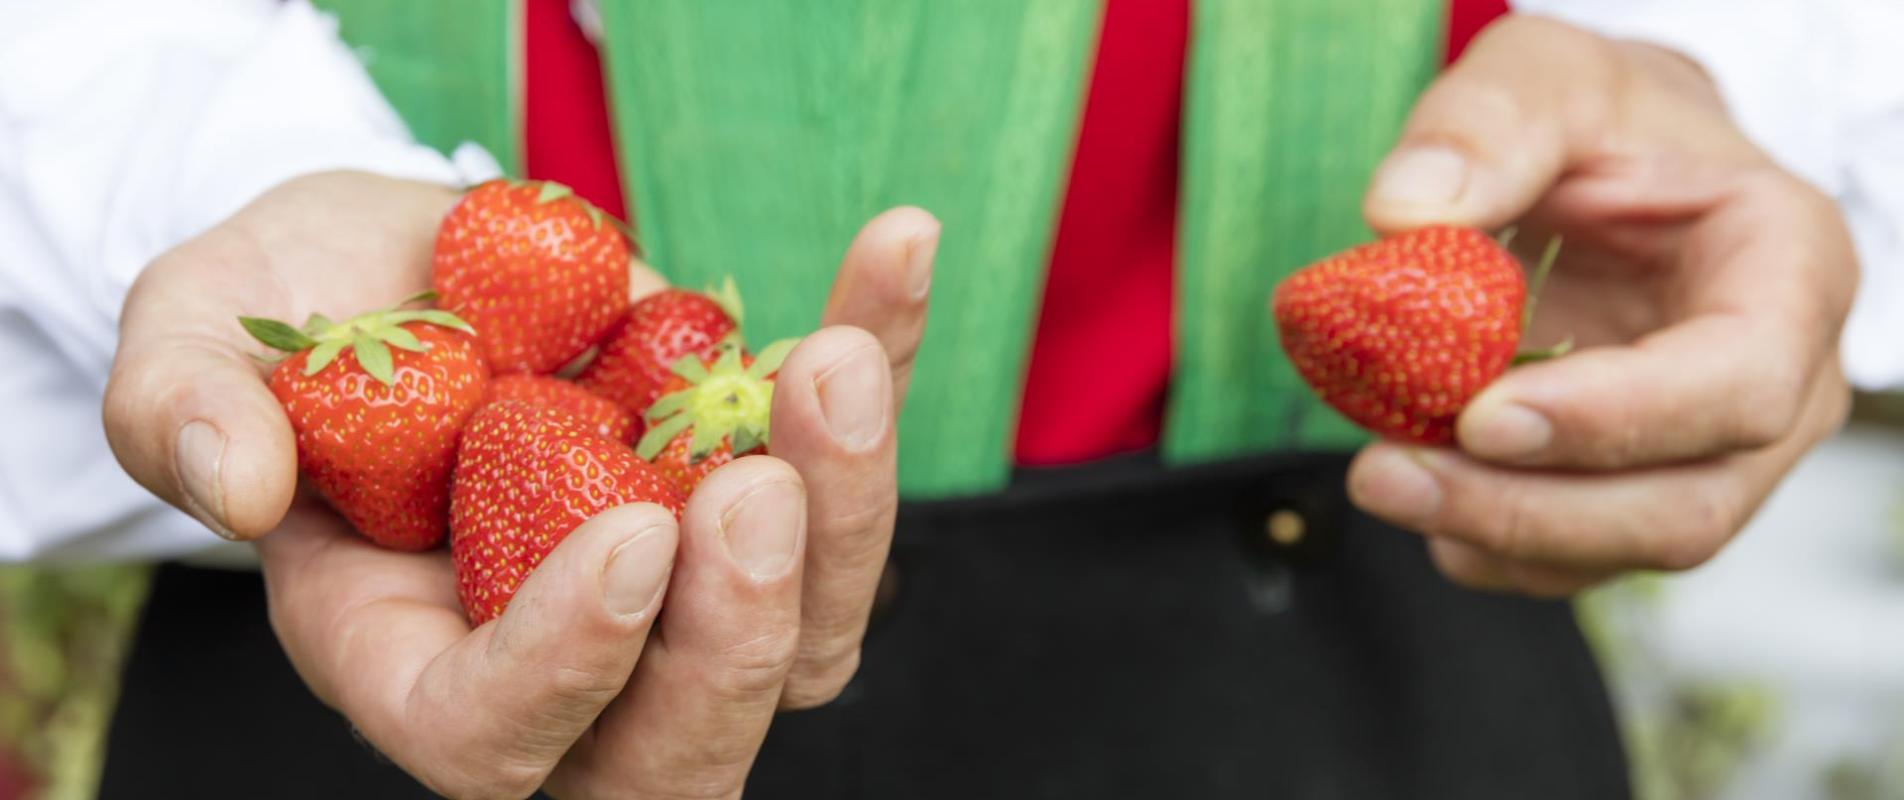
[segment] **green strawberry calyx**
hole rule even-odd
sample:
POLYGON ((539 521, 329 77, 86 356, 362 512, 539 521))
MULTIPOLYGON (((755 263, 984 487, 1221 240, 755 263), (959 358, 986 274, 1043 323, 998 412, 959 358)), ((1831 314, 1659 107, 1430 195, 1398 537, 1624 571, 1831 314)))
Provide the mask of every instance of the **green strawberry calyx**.
POLYGON ((740 347, 726 344, 710 366, 692 353, 673 363, 671 370, 690 384, 687 388, 660 397, 644 416, 649 428, 636 444, 637 455, 652 462, 669 443, 684 432, 693 430, 689 445, 690 463, 698 463, 726 441, 737 455, 769 444, 773 383, 771 378, 798 341, 790 338, 767 346, 745 367, 740 347))
POLYGON ((474 335, 475 331, 469 324, 450 312, 437 309, 403 309, 408 305, 435 299, 435 292, 426 291, 406 298, 390 308, 365 313, 336 324, 321 314, 312 314, 301 329, 274 319, 240 316, 239 321, 246 331, 263 344, 289 354, 311 351, 302 373, 307 376, 316 375, 334 362, 346 347, 350 348, 358 364, 368 374, 385 385, 393 385, 395 378, 391 347, 410 352, 425 352, 429 347, 401 325, 413 322, 421 322, 462 331, 474 335))

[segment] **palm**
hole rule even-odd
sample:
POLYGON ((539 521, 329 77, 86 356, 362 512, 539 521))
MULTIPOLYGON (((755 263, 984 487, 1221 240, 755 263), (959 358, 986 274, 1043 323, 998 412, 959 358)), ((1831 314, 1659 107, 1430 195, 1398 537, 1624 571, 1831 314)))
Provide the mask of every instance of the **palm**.
MULTIPOLYGON (((752 457, 730 463, 705 479, 679 522, 652 504, 611 508, 575 529, 530 576, 502 617, 472 630, 465 621, 447 553, 393 553, 368 544, 316 497, 298 492, 294 436, 236 317, 265 316, 296 321, 317 312, 337 319, 426 289, 435 227, 457 195, 445 188, 347 172, 298 178, 274 189, 226 222, 153 262, 129 293, 106 408, 106 426, 116 454, 136 480, 231 538, 259 539, 274 629, 302 677, 386 754, 433 787, 450 794, 529 793, 546 780, 579 795, 634 786, 664 796, 728 785, 737 794, 751 759, 775 709, 825 703, 850 677, 890 538, 897 499, 895 421, 921 328, 938 223, 916 209, 895 209, 872 220, 848 250, 822 322, 782 363, 773 408, 774 458, 752 457), (741 557, 742 542, 769 542, 786 556, 762 562, 741 557), (216 433, 210 446, 188 447, 180 431, 197 421, 216 433), (854 391, 820 397, 820 385, 835 374, 854 391)), ((662 288, 662 279, 638 263, 630 268, 631 295, 662 288)))

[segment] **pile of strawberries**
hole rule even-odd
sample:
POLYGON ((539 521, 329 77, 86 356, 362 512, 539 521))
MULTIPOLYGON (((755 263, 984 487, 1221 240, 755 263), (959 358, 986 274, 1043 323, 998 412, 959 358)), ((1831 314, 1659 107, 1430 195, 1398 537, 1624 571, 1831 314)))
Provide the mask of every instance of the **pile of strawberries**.
POLYGON ((444 217, 434 246, 431 292, 337 323, 316 314, 301 328, 255 317, 240 320, 256 339, 287 354, 268 379, 296 432, 299 467, 312 486, 372 543, 399 550, 431 550, 449 538, 462 600, 473 626, 499 615, 523 580, 574 527, 602 510, 626 503, 653 502, 680 514, 687 496, 707 473, 738 456, 767 449, 773 376, 794 342, 779 342, 751 355, 740 338, 741 305, 732 284, 704 293, 670 289, 630 302, 631 240, 620 224, 557 183, 499 180, 476 186, 444 217))

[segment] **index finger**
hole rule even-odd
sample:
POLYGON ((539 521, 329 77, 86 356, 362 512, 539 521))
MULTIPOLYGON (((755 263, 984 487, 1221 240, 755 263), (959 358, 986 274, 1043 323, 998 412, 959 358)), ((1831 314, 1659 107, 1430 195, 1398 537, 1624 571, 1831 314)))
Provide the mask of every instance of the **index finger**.
POLYGON ((1501 463, 1593 469, 1617 469, 1662 464, 1765 447, 1791 432, 1819 370, 1829 367, 1854 278, 1830 273, 1851 271, 1850 241, 1828 200, 1796 179, 1769 169, 1740 179, 1738 189, 1662 254, 1661 293, 1668 301, 1669 325, 1628 344, 1597 347, 1509 372, 1474 399, 1460 418, 1457 431, 1463 449, 1478 457, 1501 463))

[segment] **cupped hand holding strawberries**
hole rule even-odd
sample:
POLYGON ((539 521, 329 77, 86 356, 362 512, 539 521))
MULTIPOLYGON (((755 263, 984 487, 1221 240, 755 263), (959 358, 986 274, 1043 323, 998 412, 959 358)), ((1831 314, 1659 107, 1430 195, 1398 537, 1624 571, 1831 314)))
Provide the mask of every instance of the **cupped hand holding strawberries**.
MULTIPOLYGON (((1709 80, 1688 60, 1652 46, 1608 41, 1550 20, 1514 15, 1494 25, 1420 101, 1397 146, 1378 171, 1364 208, 1368 222, 1402 249, 1427 247, 1433 264, 1459 272, 1465 286, 1432 319, 1468 321, 1424 332, 1388 330, 1399 349, 1460 334, 1465 361, 1494 370, 1481 380, 1438 383, 1465 392, 1453 406, 1418 405, 1426 414, 1361 452, 1348 477, 1351 498, 1374 515, 1425 534, 1437 567, 1460 584, 1548 595, 1568 594, 1625 569, 1687 569, 1709 559, 1732 537, 1800 456, 1841 424, 1850 396, 1838 362, 1838 335, 1856 285, 1856 260, 1843 222, 1829 199, 1774 164, 1736 129, 1709 80), (1519 280, 1497 281, 1498 265, 1471 237, 1420 230, 1437 224, 1495 230, 1518 224, 1514 245, 1529 262, 1557 234, 1566 242, 1520 348, 1545 348, 1572 337, 1574 353, 1499 372, 1506 356, 1478 317, 1518 327, 1519 299, 1500 310, 1491 304, 1523 289, 1519 280), (1443 433, 1453 446, 1405 442, 1431 430, 1443 433)), ((1363 410, 1387 407, 1354 393, 1363 410)))
POLYGON ((629 255, 612 220, 596 220, 572 198, 490 184, 480 214, 527 214, 526 247, 574 238, 573 261, 539 282, 508 271, 492 227, 478 241, 438 242, 438 228, 460 196, 444 188, 346 172, 293 179, 151 265, 128 295, 105 411, 114 451, 136 480, 232 539, 258 539, 276 631, 302 677, 380 750, 434 789, 456 797, 522 796, 544 786, 561 797, 736 795, 776 709, 825 703, 851 676, 896 513, 895 420, 921 330, 939 226, 927 213, 904 208, 875 217, 848 249, 819 330, 799 343, 745 354, 685 311, 725 308, 673 290, 629 255), (639 427, 687 414, 673 424, 651 465, 630 447, 639 427), (575 384, 546 375, 594 344, 602 356, 575 384), (295 356, 266 365, 237 317, 295 356), (433 252, 440 310, 396 301, 432 287, 433 252), (669 336, 669 347, 637 347, 636 328, 669 336), (688 391, 654 412, 630 404, 688 391), (645 356, 692 355, 658 370, 645 356), (449 526, 456 558, 434 549, 449 526), (771 456, 758 453, 771 426, 771 456))

